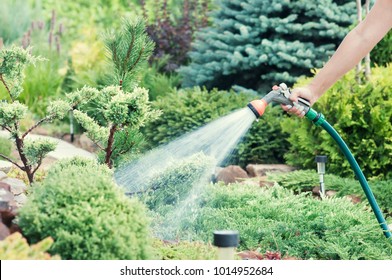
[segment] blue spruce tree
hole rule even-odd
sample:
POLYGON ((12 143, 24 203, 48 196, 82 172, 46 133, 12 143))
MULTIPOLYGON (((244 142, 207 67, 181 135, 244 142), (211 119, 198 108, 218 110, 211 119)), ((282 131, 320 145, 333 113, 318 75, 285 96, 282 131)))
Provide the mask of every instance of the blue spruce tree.
POLYGON ((344 1, 322 0, 301 0, 297 1, 283 0, 222 0, 217 3, 218 9, 212 13, 213 23, 211 27, 204 28, 197 33, 193 48, 189 55, 192 62, 187 66, 182 67, 179 71, 183 79, 183 86, 188 87, 202 84, 208 88, 217 87, 221 89, 227 89, 234 85, 259 90, 264 90, 273 84, 281 82, 292 83, 301 75, 309 75, 312 68, 320 68, 331 55, 348 31, 348 27, 355 22, 356 14, 355 1, 349 0, 344 1))

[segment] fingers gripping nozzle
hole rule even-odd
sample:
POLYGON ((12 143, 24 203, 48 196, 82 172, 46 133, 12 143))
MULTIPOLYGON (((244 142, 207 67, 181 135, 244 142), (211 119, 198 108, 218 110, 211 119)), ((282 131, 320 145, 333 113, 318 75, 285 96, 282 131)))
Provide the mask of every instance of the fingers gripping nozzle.
POLYGON ((289 89, 286 84, 282 83, 279 86, 275 85, 270 92, 261 99, 251 101, 248 106, 256 116, 258 118, 262 116, 265 110, 269 103, 274 102, 280 104, 294 106, 302 109, 305 111, 305 115, 309 111, 310 107, 310 102, 302 98, 298 98, 298 103, 294 102, 289 99, 291 93, 289 89))

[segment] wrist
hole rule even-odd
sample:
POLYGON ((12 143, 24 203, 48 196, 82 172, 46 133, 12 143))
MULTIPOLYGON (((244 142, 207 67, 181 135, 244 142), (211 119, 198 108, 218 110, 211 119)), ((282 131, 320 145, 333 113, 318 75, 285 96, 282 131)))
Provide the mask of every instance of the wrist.
POLYGON ((319 85, 312 83, 311 83, 307 85, 307 86, 312 96, 311 101, 312 105, 321 97, 324 91, 319 85))

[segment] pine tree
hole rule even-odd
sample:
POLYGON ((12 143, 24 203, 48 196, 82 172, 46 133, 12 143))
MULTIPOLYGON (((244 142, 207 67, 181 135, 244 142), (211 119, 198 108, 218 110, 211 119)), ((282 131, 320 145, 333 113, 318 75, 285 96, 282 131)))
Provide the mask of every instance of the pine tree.
POLYGON ((355 20, 355 1, 309 0, 292 1, 284 0, 220 0, 218 9, 212 14, 213 20, 213 25, 200 31, 197 35, 192 50, 189 54, 192 62, 187 66, 181 68, 180 73, 183 78, 183 86, 204 85, 208 88, 217 87, 221 89, 226 89, 236 85, 259 90, 279 82, 293 83, 299 76, 310 74, 310 69, 322 67, 323 63, 328 59, 347 32, 349 27, 355 20))
POLYGON ((88 86, 67 95, 70 102, 78 105, 73 111, 76 120, 86 130, 87 134, 97 145, 101 149, 100 160, 111 168, 118 158, 134 149, 141 140, 141 135, 138 129, 146 122, 159 116, 160 112, 150 108, 147 90, 138 86, 137 74, 142 65, 147 62, 154 48, 154 44, 145 32, 145 24, 141 19, 134 22, 124 19, 123 29, 117 32, 112 32, 107 34, 105 41, 112 66, 112 75, 109 85, 100 90, 88 86))
POLYGON ((9 99, 0 101, 0 124, 1 128, 9 132, 15 143, 20 159, 21 163, 16 162, 11 158, 1 154, 0 157, 12 163, 17 167, 26 173, 30 183, 34 182, 34 176, 46 155, 56 148, 56 143, 51 140, 40 138, 34 140, 27 138, 28 134, 41 124, 58 119, 64 118, 71 108, 73 104, 60 100, 51 102, 47 110, 47 115, 41 119, 28 129, 23 132, 20 123, 26 116, 28 111, 27 106, 19 102, 18 99, 23 90, 22 85, 25 77, 24 73, 25 67, 29 64, 33 64, 43 59, 30 55, 31 48, 24 49, 19 47, 12 47, 0 50, 0 80, 5 89, 8 94, 9 99))

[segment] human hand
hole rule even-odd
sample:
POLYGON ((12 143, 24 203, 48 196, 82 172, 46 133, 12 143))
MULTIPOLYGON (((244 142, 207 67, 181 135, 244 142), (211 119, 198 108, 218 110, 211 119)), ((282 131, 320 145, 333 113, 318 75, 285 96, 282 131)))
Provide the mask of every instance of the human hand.
POLYGON ((298 101, 298 97, 304 98, 310 102, 310 106, 312 106, 316 101, 317 100, 309 87, 300 87, 292 90, 291 94, 289 98, 294 104, 294 106, 288 105, 281 105, 282 109, 284 110, 290 114, 296 115, 301 118, 305 115, 304 107, 299 104, 298 101))

